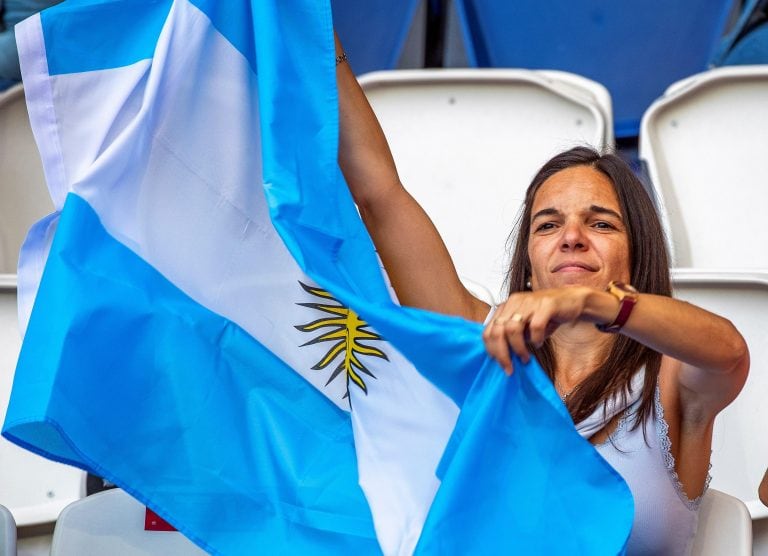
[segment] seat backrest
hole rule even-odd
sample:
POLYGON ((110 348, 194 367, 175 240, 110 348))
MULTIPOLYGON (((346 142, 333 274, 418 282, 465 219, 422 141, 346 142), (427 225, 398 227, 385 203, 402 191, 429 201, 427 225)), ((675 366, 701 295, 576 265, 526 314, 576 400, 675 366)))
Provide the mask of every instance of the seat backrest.
POLYGON ((766 24, 759 25, 757 29, 753 29, 761 21, 761 16, 768 8, 768 2, 764 0, 743 0, 738 11, 738 16, 733 24, 722 38, 716 52, 711 60, 712 66, 754 64, 765 63, 768 59, 768 41, 764 38, 758 38, 758 42, 751 45, 745 44, 754 42, 749 37, 756 34, 761 37, 765 37, 766 24))
MULTIPOLYGON (((10 510, 19 526, 32 525, 53 522, 64 507, 83 495, 85 473, 75 468, 50 461, 17 446, 0 437, 0 503, 10 510)), ((15 275, 0 275, 0 423, 4 422, 21 341, 17 318, 15 275)))
POLYGON ((16 556, 16 525, 13 517, 10 511, 0 504, 0 555, 5 556, 16 556))
POLYGON ((506 243, 520 210, 526 188, 539 167, 553 155, 578 144, 588 144, 599 148, 612 141, 610 115, 610 98, 602 86, 580 77, 558 72, 533 72, 525 70, 493 70, 465 69, 379 72, 362 76, 360 81, 381 123, 390 145, 403 183, 431 217, 444 239, 461 276, 488 289, 497 301, 504 297, 500 290, 507 266, 506 243))
POLYGON ((768 270, 768 232, 763 224, 768 197, 768 179, 765 172, 765 161, 768 145, 768 66, 737 66, 719 68, 697 75, 674 85, 648 109, 643 119, 639 150, 640 157, 645 161, 658 198, 667 234, 672 240, 674 266, 716 269, 742 268, 768 270))
POLYGON ((722 65, 749 65, 768 64, 768 20, 761 24, 747 33, 733 48, 724 59, 722 65))
POLYGON ((349 57, 349 64, 356 74, 392 69, 396 67, 419 4, 419 0, 367 0, 363 2, 356 0, 331 0, 334 27, 340 38, 349 57))
POLYGON ((768 509, 757 499, 757 489, 768 461, 768 435, 765 430, 768 419, 768 406, 765 402, 765 396, 768 391, 768 330, 768 275, 759 273, 737 272, 712 272, 680 269, 673 272, 673 282, 676 296, 719 314, 732 321, 745 338, 750 350, 751 370, 745 386, 735 401, 718 415, 715 421, 712 449, 712 486, 745 502, 754 519, 768 517, 768 509))
POLYGON ((691 554, 693 556, 721 556, 726 554, 730 556, 752 556, 752 522, 746 507, 742 501, 732 496, 710 488, 702 500, 700 509, 698 526, 691 554))
POLYGON ((22 86, 18 85, 0 93, 0 274, 16 273, 19 249, 31 225, 54 210, 46 187, 41 160, 31 130, 22 86))
MULTIPOLYGON (((16 269, 19 250, 30 226, 39 219, 54 209, 46 188, 42 165, 29 122, 22 85, 18 85, 0 93, 0 423, 4 421, 21 341, 18 323, 16 301, 16 269)), ((0 503, 9 508, 19 526, 33 525, 55 521, 60 511, 68 504, 82 496, 84 473, 77 469, 47 460, 0 438, 0 503)))
POLYGON ((66 507, 62 512, 55 526, 50 556, 100 556, 106 554, 113 556, 146 556, 150 555, 175 556, 198 556, 206 553, 177 531, 145 531, 145 506, 120 489, 111 489, 85 498, 66 507))
POLYGON ((456 0, 470 63, 482 67, 504 67, 538 69, 558 69, 582 75, 606 85, 614 100, 617 137, 637 136, 642 112, 673 82, 706 69, 723 33, 734 0, 649 0, 633 3, 631 10, 626 3, 588 0, 456 0))

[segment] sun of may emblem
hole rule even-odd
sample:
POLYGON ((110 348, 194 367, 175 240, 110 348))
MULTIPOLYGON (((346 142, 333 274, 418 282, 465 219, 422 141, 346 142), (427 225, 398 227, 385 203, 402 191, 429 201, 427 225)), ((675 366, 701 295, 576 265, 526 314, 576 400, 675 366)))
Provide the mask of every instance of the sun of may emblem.
POLYGON ((343 373, 346 378, 346 393, 343 398, 349 397, 350 380, 367 394, 367 388, 363 375, 376 378, 364 364, 364 356, 371 356, 388 360, 387 356, 382 350, 362 341, 382 341, 381 337, 369 329, 369 325, 352 310, 344 306, 327 291, 298 282, 303 289, 321 300, 315 303, 298 303, 298 305, 318 310, 327 315, 307 324, 295 326, 299 331, 307 333, 320 332, 317 336, 302 345, 302 347, 322 342, 332 343, 327 352, 311 369, 321 370, 338 361, 326 384, 327 385, 343 373))

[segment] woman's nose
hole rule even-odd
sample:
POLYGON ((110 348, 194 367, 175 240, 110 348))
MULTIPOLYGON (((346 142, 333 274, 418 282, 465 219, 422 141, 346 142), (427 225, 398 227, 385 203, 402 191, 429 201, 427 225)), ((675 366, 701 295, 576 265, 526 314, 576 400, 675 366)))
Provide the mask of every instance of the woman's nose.
POLYGON ((586 245, 583 226, 581 224, 572 222, 564 224, 561 241, 561 249, 566 250, 577 250, 584 249, 586 245))

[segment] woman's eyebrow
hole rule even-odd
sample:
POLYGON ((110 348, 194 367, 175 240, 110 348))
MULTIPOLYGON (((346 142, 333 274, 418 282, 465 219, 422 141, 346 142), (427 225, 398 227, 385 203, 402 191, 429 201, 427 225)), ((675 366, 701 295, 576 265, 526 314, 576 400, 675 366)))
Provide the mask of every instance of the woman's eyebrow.
POLYGON ((589 208, 589 212, 593 213, 602 214, 607 214, 613 216, 619 220, 623 222, 623 219, 621 215, 612 209, 605 207, 597 205, 591 205, 589 208))
POLYGON ((560 216, 562 212, 552 207, 540 210, 533 215, 531 219, 532 221, 539 217, 546 216, 560 216))

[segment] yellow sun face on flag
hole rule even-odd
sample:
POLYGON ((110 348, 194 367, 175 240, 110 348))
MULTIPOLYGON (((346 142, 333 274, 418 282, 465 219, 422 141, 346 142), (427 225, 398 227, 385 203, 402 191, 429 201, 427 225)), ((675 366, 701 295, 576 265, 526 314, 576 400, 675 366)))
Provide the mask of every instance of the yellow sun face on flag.
POLYGON ((295 326, 299 331, 308 333, 319 332, 317 336, 305 343, 301 347, 327 341, 331 344, 324 356, 311 368, 315 370, 323 370, 333 363, 337 365, 326 382, 326 386, 343 373, 346 379, 346 393, 343 398, 349 397, 350 381, 367 394, 367 387, 363 376, 376 378, 364 363, 364 357, 376 357, 388 360, 387 354, 366 342, 382 341, 381 337, 369 329, 369 325, 352 310, 341 303, 325 290, 298 282, 305 291, 322 301, 315 303, 298 303, 298 305, 314 309, 329 315, 306 324, 295 326))

